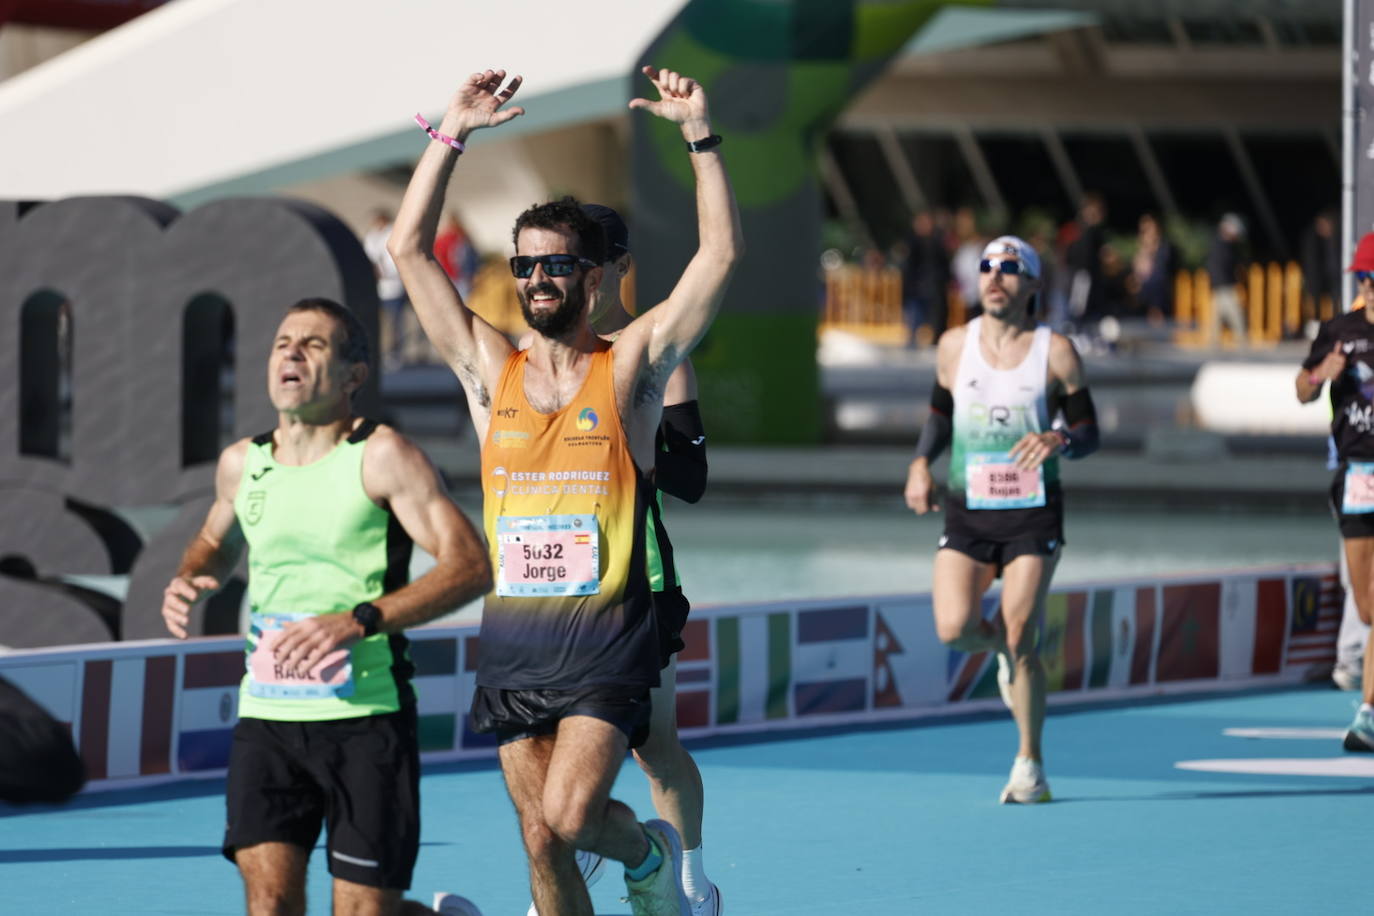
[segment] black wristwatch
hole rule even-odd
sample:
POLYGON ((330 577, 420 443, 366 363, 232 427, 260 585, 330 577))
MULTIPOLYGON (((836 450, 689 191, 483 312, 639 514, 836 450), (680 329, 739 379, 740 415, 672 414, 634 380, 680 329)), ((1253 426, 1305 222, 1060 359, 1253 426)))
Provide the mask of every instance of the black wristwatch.
POLYGON ((369 602, 361 602, 352 609, 352 615, 355 621, 362 625, 364 638, 378 634, 381 620, 381 611, 377 606, 369 602))
POLYGON ((722 142, 722 137, 716 134, 712 134, 704 138, 693 141, 687 141, 686 145, 689 152, 694 153, 707 151, 721 144, 722 142))

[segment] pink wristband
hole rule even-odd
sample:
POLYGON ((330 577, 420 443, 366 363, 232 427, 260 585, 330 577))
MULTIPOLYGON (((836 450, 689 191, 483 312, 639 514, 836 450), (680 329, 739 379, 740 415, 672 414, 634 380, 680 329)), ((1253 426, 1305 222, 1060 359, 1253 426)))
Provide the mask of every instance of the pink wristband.
POLYGON ((433 128, 421 114, 417 113, 415 116, 415 120, 420 127, 434 140, 444 143, 454 148, 460 153, 465 152, 465 147, 463 143, 457 139, 441 133, 437 129, 433 128))
POLYGON ((1308 373, 1307 378, 1310 385, 1319 386, 1323 383, 1323 379, 1314 371, 1308 373))

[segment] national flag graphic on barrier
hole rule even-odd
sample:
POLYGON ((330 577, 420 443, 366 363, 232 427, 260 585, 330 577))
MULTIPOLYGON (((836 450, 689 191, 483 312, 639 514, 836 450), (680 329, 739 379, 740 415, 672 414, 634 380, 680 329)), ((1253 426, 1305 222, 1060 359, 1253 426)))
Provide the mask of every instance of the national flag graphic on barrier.
POLYGON ((1163 611, 1160 624, 1160 638, 1155 678, 1156 682, 1210 678, 1218 677, 1219 663, 1221 585, 1219 581, 1165 586, 1163 590, 1163 611))
POLYGON ((945 703, 948 690, 948 652, 935 636, 932 606, 929 596, 883 598, 873 606, 874 632, 873 643, 872 708, 877 709, 917 708, 936 706, 945 703))
POLYGON ((458 639, 451 637, 439 638, 411 638, 409 652, 416 669, 413 684, 417 696, 418 730, 421 751, 446 751, 455 749, 458 721, 466 717, 467 709, 463 706, 458 675, 458 639))
POLYGON ((729 724, 787 718, 791 713, 788 694, 792 676, 790 617, 788 611, 743 613, 736 617, 720 617, 715 619, 716 681, 716 724, 729 724))
POLYGON ((1086 611, 1088 617, 1086 642, 1088 651, 1086 687, 1090 689, 1121 688, 1130 685, 1136 637, 1136 589, 1128 588, 1099 589, 1090 594, 1086 611))
POLYGON ((1284 657, 1284 668, 1316 669, 1333 664, 1335 660, 1335 635, 1338 631, 1344 595, 1337 576, 1293 577, 1291 585, 1291 614, 1287 648, 1284 657))
POLYGON ((1084 624, 1087 595, 1081 592, 1051 594, 1047 597, 1044 624, 1041 636, 1040 656, 1045 670, 1047 690, 1051 692, 1080 689, 1083 685, 1084 663, 1084 624))
POLYGON ((794 713, 799 716, 865 710, 873 662, 868 605, 800 611, 797 615, 795 659, 794 713))
POLYGON ((178 721, 177 760, 179 769, 188 772, 222 769, 227 767, 232 738, 233 725, 236 721, 240 684, 245 671, 244 651, 240 648, 236 650, 205 653, 188 653, 183 660, 182 688, 178 721))
POLYGON ((684 646, 677 656, 676 693, 676 708, 679 728, 703 728, 711 725, 712 652, 711 645, 711 630, 707 620, 698 618, 689 620, 684 626, 681 636, 684 646))

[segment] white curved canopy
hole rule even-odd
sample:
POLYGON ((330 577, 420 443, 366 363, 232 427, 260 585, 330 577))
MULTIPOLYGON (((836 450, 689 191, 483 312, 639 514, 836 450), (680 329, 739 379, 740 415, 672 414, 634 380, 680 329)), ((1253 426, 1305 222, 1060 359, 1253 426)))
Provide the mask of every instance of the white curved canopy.
POLYGON ((183 0, 160 8, 0 85, 0 199, 49 199, 81 194, 128 193, 186 200, 228 193, 253 193, 323 174, 382 166, 414 156, 420 135, 411 118, 418 111, 433 119, 441 114, 454 87, 475 68, 504 67, 526 77, 520 100, 529 113, 502 131, 505 137, 604 116, 625 105, 626 79, 638 56, 683 6, 683 0, 599 0, 594 4, 570 4, 556 0, 507 0, 487 5, 454 0, 390 0, 385 5, 348 0, 183 0))

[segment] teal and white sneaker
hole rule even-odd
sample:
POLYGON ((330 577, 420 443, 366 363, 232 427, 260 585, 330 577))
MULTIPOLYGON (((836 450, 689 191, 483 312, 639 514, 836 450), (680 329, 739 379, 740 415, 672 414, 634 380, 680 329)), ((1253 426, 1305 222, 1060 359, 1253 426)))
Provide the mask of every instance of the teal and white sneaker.
POLYGON ((1366 707, 1362 706, 1358 711, 1345 736, 1343 745, 1345 750, 1359 752, 1374 752, 1374 714, 1366 707))
MULTIPOLYGON (((583 850, 576 850, 575 859, 585 884, 589 888, 595 884, 603 874, 605 860, 600 854, 583 850)), ((527 916, 539 916, 535 905, 532 901, 527 912, 527 916)))
POLYGON ((1000 795, 999 802, 1003 804, 1035 804, 1051 801, 1051 792, 1040 762, 1017 756, 1011 770, 1010 779, 1000 795))
POLYGON ((667 822, 656 819, 644 823, 643 828, 659 847, 663 860, 655 871, 640 881, 625 879, 628 895, 626 901, 630 903, 633 916, 692 916, 691 906, 683 890, 681 877, 683 850, 680 838, 675 828, 667 822))
POLYGON ((472 901, 459 895, 445 892, 439 892, 434 895, 431 909, 442 916, 482 916, 481 911, 472 901))

